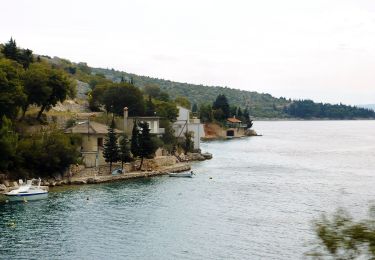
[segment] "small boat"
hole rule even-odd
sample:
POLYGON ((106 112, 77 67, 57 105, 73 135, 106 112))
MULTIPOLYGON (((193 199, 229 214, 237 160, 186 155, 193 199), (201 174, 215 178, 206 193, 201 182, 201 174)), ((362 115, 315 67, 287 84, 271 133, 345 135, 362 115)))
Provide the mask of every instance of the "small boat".
POLYGON ((20 182, 21 186, 18 188, 7 193, 5 193, 6 196, 9 201, 24 201, 35 200, 44 199, 48 197, 48 191, 40 186, 41 182, 40 178, 38 181, 38 185, 34 185, 31 183, 35 180, 34 179, 32 180, 28 180, 26 184, 23 184, 22 180, 20 180, 20 182))
POLYGON ((174 173, 169 173, 169 177, 183 177, 192 178, 194 174, 193 171, 188 172, 174 173))

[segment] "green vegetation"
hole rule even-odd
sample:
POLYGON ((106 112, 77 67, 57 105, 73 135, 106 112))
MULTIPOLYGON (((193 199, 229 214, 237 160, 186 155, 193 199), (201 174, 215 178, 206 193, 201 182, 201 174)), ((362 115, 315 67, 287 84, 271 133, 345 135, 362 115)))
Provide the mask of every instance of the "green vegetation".
POLYGON ((373 206, 370 210, 369 219, 358 221, 354 221, 352 217, 345 211, 341 209, 330 217, 324 215, 318 220, 314 221, 314 227, 315 233, 318 239, 316 247, 306 255, 314 258, 315 259, 336 259, 375 259, 375 209, 373 206))
POLYGON ((54 130, 48 131, 22 138, 19 142, 17 148, 17 160, 16 171, 23 172, 27 171, 28 173, 25 177, 35 176, 36 177, 44 177, 51 176, 56 173, 62 173, 72 164, 77 162, 79 154, 77 148, 79 145, 79 138, 74 136, 69 136, 58 130, 54 130))
POLYGON ((147 122, 140 122, 134 121, 133 130, 132 129, 131 149, 132 155, 135 157, 140 157, 141 159, 141 163, 139 167, 139 169, 141 169, 143 164, 144 158, 153 158, 155 152, 159 146, 159 142, 157 137, 152 137, 150 133, 150 130, 147 122))
POLYGON ((129 140, 126 134, 123 134, 120 139, 119 146, 119 156, 122 166, 121 166, 123 170, 123 164, 129 162, 133 161, 132 154, 131 156, 131 151, 130 147, 129 140))
POLYGON ((342 105, 344 104, 335 105, 319 103, 315 103, 310 100, 299 100, 292 103, 284 109, 285 112, 293 117, 301 118, 305 119, 318 118, 343 119, 364 118, 375 118, 375 113, 372 109, 360 108, 352 106, 342 105))
POLYGON ((105 139, 104 145, 103 158, 104 156, 106 162, 109 163, 110 167, 110 173, 112 170, 112 163, 115 162, 119 161, 120 157, 119 156, 119 147, 117 142, 118 140, 117 136, 115 132, 115 123, 113 119, 108 129, 108 131, 107 135, 105 139))
POLYGON ((230 108, 226 96, 222 94, 219 94, 216 99, 213 103, 212 108, 213 110, 214 118, 219 121, 224 121, 231 116, 230 113, 230 108))
POLYGON ((0 123, 0 155, 1 153, 0 160, 0 171, 4 171, 10 169, 15 160, 18 139, 18 135, 14 132, 11 121, 4 115, 1 120, 0 123))
POLYGON ((27 122, 21 122, 30 105, 35 105, 40 107, 37 119, 41 119, 43 111, 48 110, 59 101, 64 101, 68 96, 73 97, 75 93, 75 86, 65 71, 54 67, 38 57, 35 62, 31 50, 18 49, 15 41, 12 39, 1 48, 0 65, 0 151, 1 155, 0 164, 0 172, 10 173, 14 179, 18 176, 33 177, 43 177, 64 172, 69 165, 76 162, 79 155, 77 151, 79 140, 73 136, 68 136, 53 127, 46 127, 31 135, 23 131, 23 125, 27 122))

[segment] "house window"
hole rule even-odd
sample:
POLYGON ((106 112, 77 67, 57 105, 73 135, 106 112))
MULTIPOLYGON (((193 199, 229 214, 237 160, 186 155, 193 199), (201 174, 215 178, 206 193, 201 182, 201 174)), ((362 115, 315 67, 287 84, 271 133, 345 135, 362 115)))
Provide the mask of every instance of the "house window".
POLYGON ((97 141, 97 146, 99 147, 103 147, 104 146, 103 143, 103 138, 98 138, 97 141))

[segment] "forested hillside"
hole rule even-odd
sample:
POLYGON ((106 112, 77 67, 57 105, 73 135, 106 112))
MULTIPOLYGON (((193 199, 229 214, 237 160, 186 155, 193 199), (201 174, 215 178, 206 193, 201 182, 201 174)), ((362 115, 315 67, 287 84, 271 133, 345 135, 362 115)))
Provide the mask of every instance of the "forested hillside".
POLYGON ((146 86, 159 86, 162 91, 166 93, 173 99, 180 97, 186 97, 192 105, 212 104, 218 95, 225 95, 231 105, 239 107, 243 109, 248 108, 251 117, 256 118, 288 118, 319 119, 319 118, 330 119, 375 118, 375 113, 373 110, 340 104, 336 105, 317 103, 310 100, 293 100, 282 97, 278 98, 272 96, 268 94, 217 86, 207 86, 184 83, 138 75, 112 69, 94 68, 90 67, 85 63, 73 63, 65 59, 44 57, 56 66, 64 69, 68 72, 75 78, 81 81, 89 83, 92 89, 97 85, 103 84, 107 81, 116 82, 128 82, 142 89, 146 86))
POLYGON ((168 80, 153 78, 145 76, 141 76, 118 71, 98 68, 94 68, 92 72, 102 74, 115 81, 120 81, 124 77, 129 80, 133 79, 134 84, 139 87, 142 87, 146 85, 158 85, 162 90, 166 92, 173 98, 180 96, 183 96, 188 98, 192 104, 196 103, 198 105, 213 102, 219 94, 223 94, 227 97, 230 104, 242 107, 242 108, 249 107, 252 115, 256 117, 276 118, 282 118, 287 117, 283 111, 283 107, 289 104, 291 102, 283 98, 276 98, 268 94, 264 94, 225 87, 197 85, 193 84, 176 82, 168 80))

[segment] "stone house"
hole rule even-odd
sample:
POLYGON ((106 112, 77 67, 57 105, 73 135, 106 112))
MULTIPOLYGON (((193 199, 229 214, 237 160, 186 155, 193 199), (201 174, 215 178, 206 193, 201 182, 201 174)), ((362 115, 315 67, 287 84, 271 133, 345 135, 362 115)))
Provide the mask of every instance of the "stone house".
MULTIPOLYGON (((82 134, 82 143, 80 151, 82 155, 84 163, 86 167, 96 167, 106 164, 105 160, 103 156, 104 144, 104 139, 108 132, 108 126, 94 121, 86 120, 87 121, 78 122, 76 125, 65 130, 65 133, 78 134, 82 134)), ((115 133, 119 134, 123 132, 115 128, 115 133)))
POLYGON ((123 122, 116 121, 116 125, 118 125, 118 128, 124 132, 130 137, 131 137, 132 130, 134 125, 134 121, 141 122, 147 122, 150 129, 150 133, 155 135, 160 136, 165 133, 165 129, 164 128, 160 128, 160 121, 161 117, 153 116, 149 116, 129 117, 128 114, 128 109, 126 106, 124 109, 123 118, 123 122))
POLYGON ((242 137, 245 136, 245 132, 247 128, 247 126, 242 124, 242 121, 236 118, 237 117, 233 117, 231 118, 227 118, 226 123, 227 128, 226 131, 226 135, 224 135, 228 138, 242 137))
POLYGON ((190 118, 190 110, 186 108, 179 106, 176 107, 179 109, 179 113, 176 122, 173 123, 173 128, 175 132, 175 136, 178 137, 183 137, 185 132, 192 132, 194 144, 194 149, 200 149, 200 146, 201 138, 205 136, 205 134, 203 124, 200 123, 200 119, 196 118, 197 117, 190 118))

